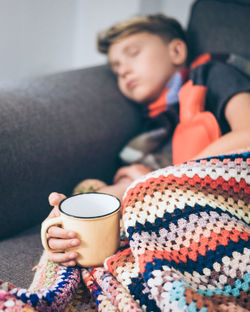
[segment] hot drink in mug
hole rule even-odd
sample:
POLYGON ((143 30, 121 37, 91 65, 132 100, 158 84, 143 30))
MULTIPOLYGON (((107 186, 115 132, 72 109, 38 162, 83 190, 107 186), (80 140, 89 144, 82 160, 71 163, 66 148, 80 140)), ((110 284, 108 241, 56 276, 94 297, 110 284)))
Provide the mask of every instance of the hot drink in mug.
POLYGON ((55 218, 45 220, 42 225, 41 234, 42 243, 44 248, 49 251, 54 252, 54 250, 50 249, 47 242, 47 232, 49 228, 54 225, 61 225, 65 229, 73 231, 77 233, 81 243, 76 247, 71 248, 69 249, 78 252, 77 263, 82 266, 86 267, 102 265, 105 259, 115 253, 119 246, 120 238, 120 216, 119 212, 121 205, 119 199, 111 195, 99 193, 87 193, 74 195, 65 199, 60 203, 59 208, 61 215, 55 218))

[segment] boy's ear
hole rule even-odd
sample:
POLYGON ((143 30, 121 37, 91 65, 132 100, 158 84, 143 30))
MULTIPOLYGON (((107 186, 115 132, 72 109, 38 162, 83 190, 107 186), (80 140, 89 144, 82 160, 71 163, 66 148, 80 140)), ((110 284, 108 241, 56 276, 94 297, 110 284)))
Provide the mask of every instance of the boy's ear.
POLYGON ((185 42, 183 40, 179 39, 173 39, 169 44, 169 51, 172 63, 172 64, 177 66, 185 64, 187 59, 187 46, 185 42))

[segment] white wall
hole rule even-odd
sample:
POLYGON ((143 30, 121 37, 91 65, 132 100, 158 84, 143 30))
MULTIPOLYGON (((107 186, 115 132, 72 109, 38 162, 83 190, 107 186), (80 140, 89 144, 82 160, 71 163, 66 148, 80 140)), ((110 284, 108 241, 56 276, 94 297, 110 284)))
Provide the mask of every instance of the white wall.
POLYGON ((162 12, 165 14, 175 18, 181 23, 183 27, 186 27, 187 26, 190 10, 191 5, 193 4, 194 0, 163 0, 162 3, 162 12))
POLYGON ((77 10, 76 21, 77 21, 75 37, 74 61, 73 66, 76 67, 84 67, 103 63, 106 61, 106 57, 97 52, 96 47, 96 37, 97 33, 109 27, 113 24, 129 17, 133 15, 138 14, 140 1, 138 0, 77 0, 77 10))
POLYGON ((74 58, 73 37, 75 30, 75 21, 76 1, 74 0, 11 0, 0 0, 0 80, 26 77, 60 70, 63 68, 70 68, 74 58))
POLYGON ((0 81, 30 77, 80 67, 84 67, 99 64, 105 62, 105 57, 97 53, 96 48, 96 33, 101 30, 106 28, 115 22, 128 17, 137 13, 139 6, 139 0, 38 0, 0 0, 0 81))
POLYGON ((66 70, 73 68, 85 67, 102 64, 106 61, 105 56, 99 54, 96 50, 96 34, 101 30, 105 29, 115 22, 122 20, 139 13, 144 14, 162 12, 177 18, 185 25, 188 17, 189 7, 193 0, 0 0, 0 81, 30 77, 55 72, 66 70))

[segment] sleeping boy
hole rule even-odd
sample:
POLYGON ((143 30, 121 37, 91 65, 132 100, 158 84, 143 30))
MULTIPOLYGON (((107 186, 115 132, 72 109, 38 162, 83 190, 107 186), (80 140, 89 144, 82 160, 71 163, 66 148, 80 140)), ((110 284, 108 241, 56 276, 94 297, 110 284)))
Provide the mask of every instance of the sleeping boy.
MULTIPOLYGON (((97 191, 114 195, 121 199, 127 187, 136 179, 154 169, 172 164, 178 164, 189 160, 222 154, 250 146, 250 79, 234 67, 207 54, 201 56, 188 66, 188 47, 185 32, 176 20, 159 14, 145 17, 135 17, 115 25, 100 35, 98 39, 98 47, 99 51, 106 54, 112 71, 117 77, 118 86, 122 94, 126 97, 140 105, 146 117, 146 132, 131 141, 121 152, 122 159, 130 165, 120 168, 114 178, 114 184, 109 186, 102 183, 97 191), (172 157, 168 158, 170 149, 172 157)), ((61 253, 56 250, 63 250, 79 245, 79 241, 76 237, 76 233, 54 226, 48 230, 48 245, 56 251, 50 254, 50 260, 68 266, 72 266, 76 264, 77 253, 72 251, 61 253)), ((51 193, 49 197, 49 204, 55 208, 50 213, 49 218, 59 215, 58 205, 65 196, 57 193, 51 193)))

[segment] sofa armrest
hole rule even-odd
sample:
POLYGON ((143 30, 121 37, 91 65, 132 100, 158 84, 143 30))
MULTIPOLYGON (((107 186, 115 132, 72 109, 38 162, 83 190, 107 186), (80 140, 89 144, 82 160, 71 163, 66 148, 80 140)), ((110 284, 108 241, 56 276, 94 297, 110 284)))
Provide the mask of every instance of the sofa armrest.
POLYGON ((110 181, 119 164, 117 155, 122 146, 141 128, 141 118, 136 106, 123 97, 118 91, 114 77, 106 65, 91 68, 66 72, 25 81, 0 84, 0 143, 0 180, 0 239, 15 234, 40 222, 48 213, 50 209, 47 199, 50 191, 57 191, 69 195, 76 183, 85 178, 97 178, 110 181))

